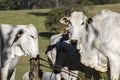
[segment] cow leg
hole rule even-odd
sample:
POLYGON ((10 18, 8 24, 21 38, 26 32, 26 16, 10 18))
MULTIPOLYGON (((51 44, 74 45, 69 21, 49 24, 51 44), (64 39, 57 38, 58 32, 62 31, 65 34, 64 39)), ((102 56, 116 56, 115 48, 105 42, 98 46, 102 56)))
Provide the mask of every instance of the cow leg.
POLYGON ((15 70, 11 70, 10 72, 9 70, 9 73, 7 77, 7 80, 14 80, 10 78, 13 76, 12 75, 14 71, 15 70))
POLYGON ((111 77, 110 72, 110 66, 109 62, 110 63, 108 58, 108 64, 107 62, 108 67, 107 76, 107 80, 110 80, 110 75, 111 77))
POLYGON ((118 57, 118 55, 111 55, 111 57, 109 57, 110 70, 111 80, 118 80, 119 79, 120 69, 120 62, 119 61, 120 57, 118 57), (112 57, 114 56, 115 58, 112 57), (117 64, 116 65, 116 63, 117 63, 117 64))
POLYGON ((15 80, 16 68, 15 68, 11 74, 11 76, 10 80, 15 80))
MULTIPOLYGON (((76 77, 72 76, 72 79, 71 80, 77 80, 77 77, 78 77, 78 71, 72 71, 73 73, 77 74, 77 75, 75 75, 76 77)), ((74 74, 73 75, 74 75, 74 74)))
POLYGON ((91 80, 93 72, 93 69, 89 67, 85 67, 85 79, 83 80, 91 80))
POLYGON ((93 71, 93 76, 94 80, 100 80, 100 72, 95 70, 94 68, 93 71))
POLYGON ((61 80, 61 74, 59 73, 54 75, 56 76, 56 80, 61 80))
POLYGON ((8 65, 7 63, 3 69, 2 67, 1 76, 2 74, 1 78, 2 77, 1 79, 3 80, 7 80, 8 72, 9 66, 9 62, 8 65))
POLYGON ((3 80, 7 80, 8 72, 10 63, 9 65, 10 61, 10 59, 9 59, 5 62, 7 64, 4 65, 4 69, 3 67, 1 71, 2 79, 3 80))

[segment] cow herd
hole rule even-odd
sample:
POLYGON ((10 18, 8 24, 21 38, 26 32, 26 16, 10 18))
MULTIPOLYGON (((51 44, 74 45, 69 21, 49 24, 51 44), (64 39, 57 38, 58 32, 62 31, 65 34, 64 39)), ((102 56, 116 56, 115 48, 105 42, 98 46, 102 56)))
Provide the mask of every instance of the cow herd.
MULTIPOLYGON (((41 71, 42 74, 41 77, 42 80, 77 80, 79 71, 84 73, 85 77, 84 80, 91 80, 91 79, 93 75, 94 80, 101 80, 100 73, 101 72, 107 72, 108 74, 108 80, 119 80, 120 76, 120 24, 120 13, 115 12, 108 10, 101 10, 101 11, 97 13, 94 17, 90 18, 87 17, 84 13, 79 11, 79 12, 75 11, 71 13, 72 14, 68 17, 63 17, 60 19, 60 23, 66 25, 67 25, 67 27, 62 33, 54 35, 50 38, 50 43, 48 47, 47 46, 46 54, 48 58, 48 62, 53 70, 53 72, 54 73, 41 71), (54 65, 55 64, 61 66, 59 67, 54 65), (65 69, 67 72, 62 71, 65 69), (51 65, 52 62, 53 65, 51 65)), ((38 45, 38 34, 36 29, 34 25, 30 24, 26 25, 16 25, 4 24, 0 24, 0 76, 0 80, 15 80, 15 77, 16 67, 19 60, 20 56, 26 55, 30 57, 32 59, 36 58, 39 54, 38 45)), ((30 77, 30 72, 27 72, 23 75, 22 80, 32 80, 30 77)), ((36 68, 33 69, 36 70, 36 68)))

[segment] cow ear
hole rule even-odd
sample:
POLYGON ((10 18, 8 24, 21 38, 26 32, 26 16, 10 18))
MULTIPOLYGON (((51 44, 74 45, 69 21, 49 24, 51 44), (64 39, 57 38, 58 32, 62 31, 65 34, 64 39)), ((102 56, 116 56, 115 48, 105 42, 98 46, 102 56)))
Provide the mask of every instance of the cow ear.
POLYGON ((92 18, 88 18, 87 22, 88 24, 92 23, 93 19, 92 18))
POLYGON ((62 24, 68 25, 69 21, 69 17, 64 17, 62 18, 58 21, 62 24))

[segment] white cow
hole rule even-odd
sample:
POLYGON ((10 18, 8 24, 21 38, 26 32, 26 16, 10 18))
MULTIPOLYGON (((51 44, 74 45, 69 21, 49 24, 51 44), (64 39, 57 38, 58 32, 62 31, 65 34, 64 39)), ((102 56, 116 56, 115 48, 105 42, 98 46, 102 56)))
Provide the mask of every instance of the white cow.
POLYGON ((0 34, 1 32, 0 37, 1 43, 0 45, 1 49, 0 54, 1 70, 1 80, 14 80, 15 74, 15 69, 18 62, 20 56, 25 55, 27 55, 31 57, 29 58, 34 58, 39 54, 38 47, 38 37, 36 29, 32 24, 26 25, 14 25, 4 24, 0 24, 0 34))
POLYGON ((69 25, 69 29, 70 29, 72 34, 72 38, 71 39, 75 41, 77 45, 81 44, 82 45, 81 62, 87 66, 89 66, 96 69, 96 70, 103 71, 103 72, 107 71, 107 59, 108 59, 110 67, 110 74, 111 80, 117 80, 119 79, 120 71, 120 36, 120 14, 115 12, 113 12, 109 10, 103 10, 101 11, 95 15, 92 19, 88 19, 88 17, 82 12, 76 12, 76 11, 72 13, 70 17, 65 17, 61 18, 60 22, 64 24, 65 24, 69 25))

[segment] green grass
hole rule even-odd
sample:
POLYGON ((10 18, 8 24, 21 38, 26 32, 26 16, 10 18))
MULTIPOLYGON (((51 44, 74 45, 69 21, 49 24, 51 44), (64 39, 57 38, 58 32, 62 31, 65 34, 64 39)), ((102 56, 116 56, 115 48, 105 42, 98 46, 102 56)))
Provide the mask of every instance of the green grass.
POLYGON ((106 5, 100 5, 94 6, 92 10, 88 11, 90 16, 93 16, 94 15, 101 10, 104 9, 113 10, 111 11, 119 12, 120 14, 120 4, 108 4, 106 5))
MULTIPOLYGON (((45 20, 47 15, 45 14, 48 13, 50 9, 36 9, 34 10, 24 10, 8 11, 0 11, 0 23, 15 24, 34 24, 37 29, 38 32, 46 32, 46 31, 44 23, 45 20)), ((29 70, 29 57, 23 56, 25 57, 21 57, 17 67, 16 78, 15 80, 19 80, 24 73, 29 70)), ((88 10, 89 14, 89 16, 92 16, 102 9, 109 9, 113 11, 120 12, 120 4, 112 4, 110 5, 101 5, 95 6, 92 10, 88 10)), ((49 40, 47 38, 39 36, 39 46, 40 56, 45 59, 47 59, 45 53, 44 53, 49 43, 49 40)), ((49 69, 42 67, 41 68, 46 71, 50 71, 49 69)), ((102 74, 102 77, 104 78, 106 74, 104 74, 106 73, 102 74)), ((40 62, 43 64, 48 65, 48 64, 44 62, 40 62)), ((105 80, 106 80, 106 79, 102 79, 105 80)))

